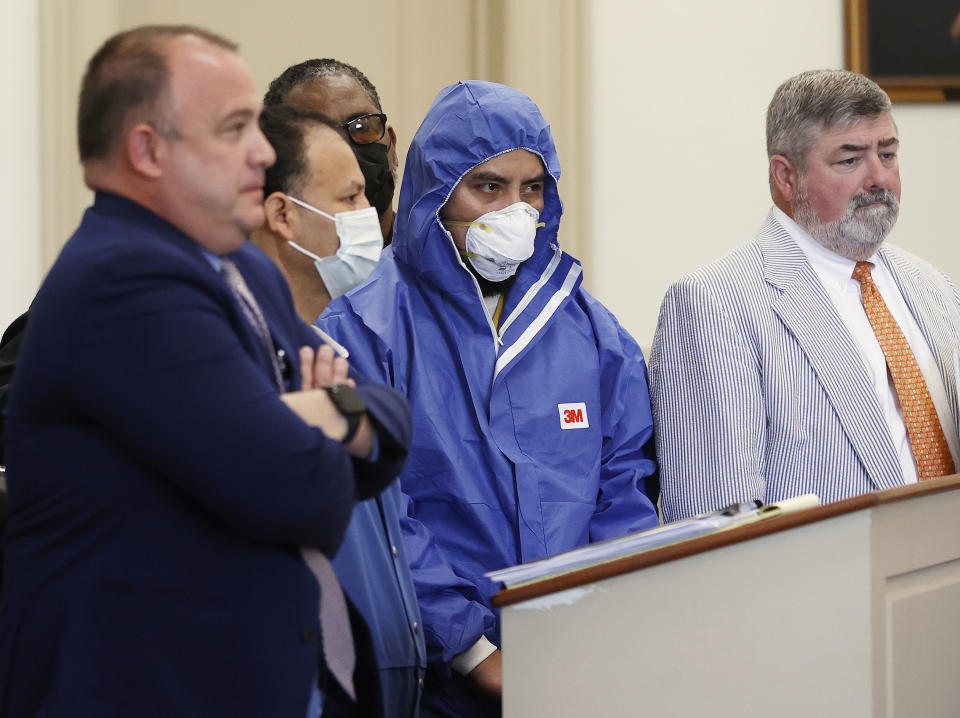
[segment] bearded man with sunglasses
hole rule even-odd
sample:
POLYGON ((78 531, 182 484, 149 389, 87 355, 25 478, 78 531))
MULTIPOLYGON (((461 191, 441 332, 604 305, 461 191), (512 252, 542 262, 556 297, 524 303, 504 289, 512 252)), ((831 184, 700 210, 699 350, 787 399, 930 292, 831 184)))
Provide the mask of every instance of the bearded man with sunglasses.
POLYGON ((868 78, 847 71, 811 71, 789 79, 778 88, 766 113, 770 187, 775 205, 756 239, 671 286, 663 303, 651 359, 651 385, 662 486, 661 508, 667 522, 742 501, 759 500, 765 503, 813 492, 824 502, 954 473, 959 452, 956 361, 960 344, 960 295, 955 284, 931 265, 893 246, 880 247, 899 216, 899 135, 887 94, 868 78))

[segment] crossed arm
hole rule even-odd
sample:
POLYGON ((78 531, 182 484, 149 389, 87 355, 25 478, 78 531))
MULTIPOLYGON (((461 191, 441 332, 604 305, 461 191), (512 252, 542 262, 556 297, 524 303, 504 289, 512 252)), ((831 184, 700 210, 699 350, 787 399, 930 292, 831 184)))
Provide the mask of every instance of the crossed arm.
MULTIPOLYGON (((324 388, 342 384, 355 388, 356 382, 348 376, 349 365, 345 358, 336 356, 331 346, 323 345, 315 350, 309 346, 302 346, 299 353, 302 382, 300 390, 286 393, 281 396, 285 404, 309 425, 321 429, 326 436, 341 441, 347 434, 348 422, 333 403, 324 388)), ((375 435, 369 416, 364 415, 357 433, 346 448, 351 455, 364 459, 369 458, 373 450, 375 435)))

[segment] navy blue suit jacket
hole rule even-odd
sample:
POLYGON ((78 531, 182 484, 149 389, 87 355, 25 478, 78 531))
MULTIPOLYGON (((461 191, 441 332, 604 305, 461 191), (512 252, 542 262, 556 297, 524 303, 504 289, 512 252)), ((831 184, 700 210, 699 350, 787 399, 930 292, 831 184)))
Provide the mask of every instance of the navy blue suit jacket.
MULTIPOLYGON (((6 443, 10 505, 4 589, 0 609, 0 716, 240 716, 304 718, 312 679, 324 673, 318 638, 318 585, 297 550, 308 545, 332 555, 340 543, 356 500, 374 495, 399 473, 409 440, 410 422, 406 401, 390 389, 358 379, 358 388, 379 428, 381 458, 375 463, 352 459, 341 444, 301 421, 279 398, 268 357, 219 275, 192 240, 143 207, 116 196, 99 193, 46 279, 36 299, 7 409, 6 443)), ((249 245, 231 255, 263 310, 277 350, 294 359, 301 344, 317 345, 316 335, 297 318, 285 281, 266 256, 249 245)), ((288 359, 284 373, 290 389, 299 385, 298 366, 288 359)))

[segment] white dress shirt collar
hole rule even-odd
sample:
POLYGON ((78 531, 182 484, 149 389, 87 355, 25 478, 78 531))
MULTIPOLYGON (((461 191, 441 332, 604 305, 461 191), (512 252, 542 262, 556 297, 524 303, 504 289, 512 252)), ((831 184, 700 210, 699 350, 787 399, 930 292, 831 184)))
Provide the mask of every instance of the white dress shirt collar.
MULTIPOLYGON (((850 281, 856 262, 833 252, 816 241, 810 234, 779 208, 775 206, 773 211, 779 222, 787 231, 804 253, 820 280, 831 292, 837 291, 841 296, 852 290, 859 292, 856 285, 850 281)), ((875 252, 868 260, 875 266, 879 263, 875 252)))

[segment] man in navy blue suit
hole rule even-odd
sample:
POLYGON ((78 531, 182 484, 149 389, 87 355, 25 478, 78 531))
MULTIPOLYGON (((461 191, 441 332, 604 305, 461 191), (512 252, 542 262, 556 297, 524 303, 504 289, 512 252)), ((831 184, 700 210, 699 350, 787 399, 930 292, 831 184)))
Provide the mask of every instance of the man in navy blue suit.
POLYGON ((82 85, 78 126, 80 158, 95 200, 45 280, 34 303, 8 405, 5 441, 10 507, 0 625, 0 714, 7 716, 313 716, 363 708, 367 696, 361 676, 340 671, 351 662, 349 632, 337 634, 325 611, 340 590, 326 578, 325 558, 338 547, 356 501, 376 494, 401 470, 410 434, 409 407, 394 391, 358 378, 296 315, 288 289, 275 265, 243 238, 263 222, 263 175, 275 156, 256 123, 260 106, 250 74, 230 42, 194 27, 138 28, 113 37, 92 57, 82 85))

